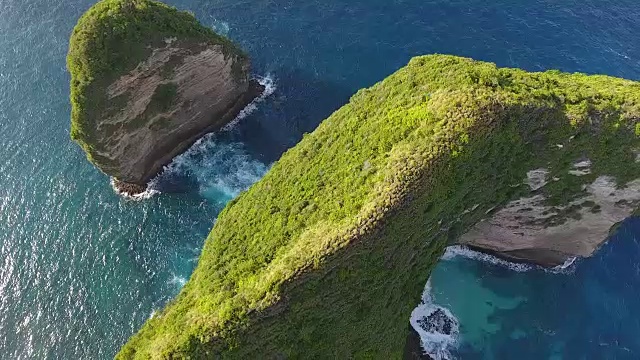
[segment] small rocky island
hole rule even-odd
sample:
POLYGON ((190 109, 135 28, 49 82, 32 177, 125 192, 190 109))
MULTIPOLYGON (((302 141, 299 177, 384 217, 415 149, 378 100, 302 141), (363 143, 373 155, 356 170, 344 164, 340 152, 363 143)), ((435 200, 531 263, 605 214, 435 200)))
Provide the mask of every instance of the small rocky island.
MULTIPOLYGON (((350 358, 396 359, 415 353, 415 338, 408 338, 408 322, 432 270, 448 245, 462 243, 519 260, 555 265, 574 255, 590 255, 608 236, 609 229, 638 211, 640 195, 640 83, 612 77, 562 73, 558 71, 532 73, 453 56, 432 55, 413 58, 408 65, 369 89, 363 89, 279 159, 262 179, 227 205, 220 214, 203 249, 197 268, 176 299, 145 323, 116 356, 120 359, 247 359, 350 358)), ((439 312, 430 319, 442 333, 452 332, 453 327, 439 312)))
POLYGON ((263 91, 262 86, 250 79, 250 63, 247 55, 227 39, 200 24, 191 14, 152 0, 102 0, 89 9, 80 19, 74 29, 70 41, 67 63, 71 76, 71 136, 85 151, 89 160, 104 173, 113 177, 119 190, 131 194, 145 191, 147 182, 177 155, 184 151, 204 134, 217 130, 235 118, 242 109, 263 91))

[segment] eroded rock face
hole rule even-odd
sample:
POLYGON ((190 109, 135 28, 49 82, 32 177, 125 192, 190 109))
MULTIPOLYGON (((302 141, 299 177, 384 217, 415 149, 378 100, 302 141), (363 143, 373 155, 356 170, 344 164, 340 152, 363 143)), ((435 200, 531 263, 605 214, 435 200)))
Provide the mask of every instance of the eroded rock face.
MULTIPOLYGON (((594 182, 584 186, 584 195, 560 207, 548 205, 544 196, 540 194, 535 194, 512 201, 489 217, 477 224, 460 238, 460 243, 482 251, 493 253, 511 260, 533 262, 543 266, 554 266, 561 265, 570 258, 591 256, 607 238, 612 227, 632 215, 640 205, 640 178, 618 187, 614 178, 600 175, 594 182)), ((570 172, 570 176, 583 176, 590 173, 588 159, 576 163, 570 172)), ((530 184, 532 191, 539 190, 547 180, 539 178, 530 184)), ((537 170, 537 176, 546 172, 542 170, 537 170)))
POLYGON ((220 128, 235 118, 240 111, 262 91, 262 86, 249 79, 249 61, 244 57, 224 53, 222 45, 199 44, 178 41, 174 38, 169 38, 165 40, 166 46, 154 50, 147 60, 139 64, 135 69, 109 85, 107 90, 110 107, 96 123, 96 135, 93 143, 95 164, 104 172, 125 183, 144 185, 164 167, 174 157, 185 150, 204 134, 220 128))

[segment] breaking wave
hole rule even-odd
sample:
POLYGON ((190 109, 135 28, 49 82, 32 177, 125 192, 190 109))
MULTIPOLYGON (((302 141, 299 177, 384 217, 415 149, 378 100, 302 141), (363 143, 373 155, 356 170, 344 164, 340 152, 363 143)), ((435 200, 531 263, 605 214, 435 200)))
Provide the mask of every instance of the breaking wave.
POLYGON ((186 284, 187 280, 185 277, 173 274, 173 275, 168 281, 169 284, 177 286, 179 288, 181 288, 186 284))
POLYGON ((154 180, 157 184, 174 176, 190 176, 197 184, 199 193, 204 197, 223 205, 260 179, 267 171, 267 166, 261 162, 252 158, 246 151, 243 144, 239 142, 226 143, 218 140, 214 134, 208 134, 197 142, 191 149, 175 158, 171 164, 167 166, 161 175, 154 180))
POLYGON ((229 36, 230 26, 228 22, 218 20, 218 19, 214 18, 211 22, 211 26, 217 33, 228 37, 229 36))
POLYGON ((472 250, 467 247, 460 245, 455 245, 447 248, 441 260, 447 261, 459 256, 507 268, 517 272, 524 272, 532 270, 537 267, 532 265, 520 263, 513 263, 488 254, 472 250))
POLYGON ((422 296, 422 302, 413 311, 410 318, 410 322, 415 331, 419 334, 423 350, 432 358, 436 360, 450 360, 454 358, 451 352, 457 346, 459 331, 459 323, 456 317, 446 308, 435 304, 431 296, 431 288, 430 281, 428 281, 422 296))
POLYGON ((257 76, 255 78, 258 82, 258 83, 264 87, 264 89, 261 95, 257 97, 243 109, 240 112, 234 119, 223 127, 221 131, 228 131, 234 128, 241 120, 245 118, 249 115, 256 110, 258 105, 275 92, 276 88, 275 82, 273 77, 268 73, 265 77, 257 76))
MULTIPOLYGON (((251 157, 246 151, 243 144, 239 142, 227 143, 218 140, 215 133, 209 133, 198 140, 185 152, 175 157, 170 164, 164 167, 163 171, 149 182, 145 191, 136 195, 131 195, 119 191, 115 186, 115 182, 111 178, 111 185, 117 194, 131 200, 143 200, 148 199, 161 192, 163 182, 177 175, 185 175, 193 178, 197 181, 200 194, 223 205, 262 177, 266 172, 267 166, 251 157)), ((262 77, 256 76, 255 78, 264 88, 263 92, 250 103, 230 122, 221 129, 222 133, 233 130, 238 123, 256 110, 259 104, 276 91, 275 80, 269 75, 262 77)))
POLYGON ((110 177, 110 184, 115 193, 125 198, 125 199, 138 201, 148 199, 159 193, 159 191, 152 186, 151 187, 151 183, 147 185, 147 187, 145 191, 141 193, 132 195, 126 192, 123 192, 118 189, 115 183, 115 179, 110 177))
POLYGON ((551 268, 544 268, 536 265, 510 262, 492 255, 469 249, 468 247, 460 245, 454 245, 447 248, 441 260, 447 261, 459 256, 510 269, 510 270, 518 272, 525 272, 535 270, 537 270, 554 273, 570 273, 574 271, 577 258, 575 257, 569 258, 561 265, 551 268))

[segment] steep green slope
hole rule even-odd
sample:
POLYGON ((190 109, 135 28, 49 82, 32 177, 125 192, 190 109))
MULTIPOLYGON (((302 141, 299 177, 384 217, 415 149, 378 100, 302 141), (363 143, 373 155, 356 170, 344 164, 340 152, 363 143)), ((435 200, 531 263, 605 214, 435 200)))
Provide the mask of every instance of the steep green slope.
POLYGON ((402 354, 410 312, 418 302, 423 285, 445 246, 496 207, 531 191, 523 181, 528 170, 543 166, 553 172, 566 172, 576 160, 587 155, 592 161, 592 175, 558 181, 543 189, 550 203, 563 204, 581 193, 583 184, 603 174, 615 177, 621 186, 640 176, 640 165, 634 160, 640 144, 640 84, 616 78, 556 72, 530 73, 514 69, 498 69, 495 65, 451 56, 436 55, 415 58, 404 68, 369 89, 362 90, 274 164, 266 176, 225 208, 206 242, 197 269, 178 297, 142 327, 122 349, 117 358, 210 358, 217 354, 227 358, 399 358, 402 354))
POLYGON ((170 38, 185 43, 189 42, 202 47, 207 44, 223 46, 225 53, 246 57, 243 53, 228 40, 202 25, 190 14, 154 0, 102 0, 93 6, 80 18, 71 35, 67 63, 71 76, 71 137, 81 145, 86 152, 89 160, 95 163, 97 159, 107 162, 94 147, 95 121, 106 114, 116 112, 128 101, 125 97, 115 101, 109 101, 106 89, 113 81, 135 69, 138 64, 149 57, 154 49, 166 45, 165 41, 170 38))

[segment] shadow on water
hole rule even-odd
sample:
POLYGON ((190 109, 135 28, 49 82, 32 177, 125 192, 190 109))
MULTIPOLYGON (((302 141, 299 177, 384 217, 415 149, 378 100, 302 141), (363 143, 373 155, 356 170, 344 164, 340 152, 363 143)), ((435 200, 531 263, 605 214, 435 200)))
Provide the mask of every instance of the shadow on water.
POLYGON ((246 145, 249 152, 259 160, 265 163, 271 163, 279 159, 284 152, 298 143, 304 133, 312 132, 322 121, 343 105, 347 103, 353 91, 347 87, 321 78, 301 69, 290 69, 280 68, 269 74, 274 77, 277 88, 274 94, 257 109, 253 115, 244 120, 231 132, 225 135, 234 141, 241 141, 246 145))
POLYGON ((196 145, 198 151, 187 151, 188 155, 174 161, 172 171, 166 171, 159 177, 154 188, 164 193, 183 194, 190 196, 203 196, 208 199, 221 199, 221 205, 263 175, 269 165, 278 160, 286 150, 296 145, 305 133, 312 132, 322 121, 347 102, 352 93, 348 88, 314 76, 300 69, 291 70, 282 68, 269 75, 274 78, 276 89, 274 93, 261 102, 251 115, 243 119, 230 130, 217 132, 204 138, 202 143, 196 145), (213 184, 208 183, 216 178, 222 178, 213 184))

